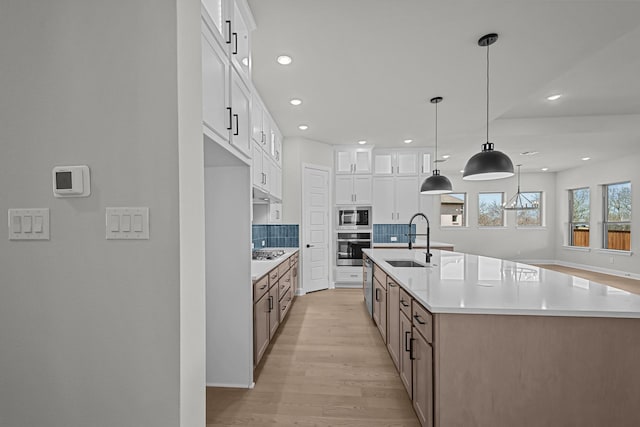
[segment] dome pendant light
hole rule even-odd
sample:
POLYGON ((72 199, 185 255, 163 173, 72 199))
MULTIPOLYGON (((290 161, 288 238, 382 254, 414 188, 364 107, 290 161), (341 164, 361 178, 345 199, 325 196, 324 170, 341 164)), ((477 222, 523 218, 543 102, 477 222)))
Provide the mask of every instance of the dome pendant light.
POLYGON ((494 151, 494 144, 489 142, 489 46, 497 41, 498 35, 494 33, 483 36, 479 40, 477 45, 487 48, 487 142, 482 145, 482 151, 469 159, 464 169, 463 180, 490 180, 510 177, 514 175, 513 163, 507 155, 499 151, 494 151))
POLYGON ((529 210, 538 209, 539 205, 538 201, 532 201, 521 193, 520 188, 520 169, 521 165, 517 165, 517 179, 518 183, 517 188, 517 193, 507 202, 503 204, 503 210, 513 210, 517 211, 524 210, 529 210))
POLYGON ((452 192, 452 185, 450 181, 447 177, 440 175, 440 171, 436 168, 437 152, 437 105, 444 99, 441 97, 435 97, 430 100, 431 103, 435 104, 435 154, 433 175, 427 178, 422 184, 420 192, 422 194, 444 194, 452 192))

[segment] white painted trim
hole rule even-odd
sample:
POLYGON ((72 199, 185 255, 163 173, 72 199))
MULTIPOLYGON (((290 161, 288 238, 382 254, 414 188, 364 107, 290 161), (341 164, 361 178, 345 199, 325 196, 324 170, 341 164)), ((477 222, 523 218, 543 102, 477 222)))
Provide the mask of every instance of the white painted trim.
POLYGON ((616 250, 610 249, 606 249, 602 248, 595 250, 599 253, 607 254, 611 255, 628 256, 632 256, 634 252, 630 251, 616 250))
POLYGON ((302 296, 306 295, 306 291, 302 290, 304 289, 298 288, 295 294, 297 296, 302 296))
POLYGON ((515 229, 518 230, 535 230, 537 231, 542 230, 546 230, 549 228, 546 226, 517 226, 516 224, 515 229))
POLYGON ((555 261, 554 264, 558 265, 590 271, 595 272, 612 275, 625 278, 631 278, 640 280, 640 274, 627 272, 623 271, 604 268, 581 264, 562 261, 555 261))
POLYGON ((248 384, 227 383, 222 383, 212 382, 214 383, 207 382, 206 385, 208 387, 213 387, 234 388, 251 389, 255 387, 255 383, 253 381, 252 383, 247 385, 248 384))
POLYGON ((563 245, 562 248, 563 249, 572 251, 583 252, 590 252, 591 250, 591 248, 590 247, 572 246, 567 245, 563 245))
POLYGON ((557 261, 554 259, 551 260, 547 259, 512 259, 511 261, 519 263, 535 265, 533 264, 547 264, 556 265, 557 261))

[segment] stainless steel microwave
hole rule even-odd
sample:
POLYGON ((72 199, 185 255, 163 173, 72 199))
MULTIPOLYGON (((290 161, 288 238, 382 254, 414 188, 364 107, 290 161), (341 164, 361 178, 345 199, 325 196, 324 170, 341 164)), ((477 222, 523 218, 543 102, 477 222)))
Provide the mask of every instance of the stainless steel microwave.
POLYGON ((337 209, 337 229, 372 229, 371 218, 371 206, 368 207, 341 207, 337 209))

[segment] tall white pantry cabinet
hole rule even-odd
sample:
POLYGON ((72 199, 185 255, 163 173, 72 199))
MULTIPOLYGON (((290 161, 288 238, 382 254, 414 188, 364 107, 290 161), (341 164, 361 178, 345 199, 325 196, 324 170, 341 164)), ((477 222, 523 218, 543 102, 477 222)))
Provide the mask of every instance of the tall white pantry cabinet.
POLYGON ((282 135, 261 99, 251 79, 251 33, 256 27, 251 11, 246 0, 202 0, 201 17, 203 116, 203 135, 205 154, 205 213, 208 231, 206 241, 207 272, 206 276, 207 296, 206 308, 207 316, 207 384, 213 386, 251 387, 253 382, 253 304, 247 293, 251 294, 251 217, 225 211, 251 212, 252 196, 274 205, 272 218, 277 222, 280 218, 282 191, 282 135), (210 233, 221 219, 238 232, 240 242, 225 248, 224 243, 210 233), (234 208, 218 209, 226 198, 234 203, 234 208), (237 330, 231 334, 228 328, 228 324, 235 324, 237 330), (233 181, 226 187, 220 185, 226 178, 233 181), (223 264, 226 256, 228 264, 233 262, 233 268, 223 264), (237 284, 246 281, 246 288, 237 284), (224 318, 226 322, 220 323, 218 318, 224 318))

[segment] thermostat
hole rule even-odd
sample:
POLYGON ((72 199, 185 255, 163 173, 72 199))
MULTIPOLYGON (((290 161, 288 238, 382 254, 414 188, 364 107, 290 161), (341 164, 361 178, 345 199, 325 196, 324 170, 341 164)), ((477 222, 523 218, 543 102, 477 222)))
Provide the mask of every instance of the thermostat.
POLYGON ((55 197, 88 197, 90 194, 90 174, 89 167, 85 165, 79 166, 57 166, 53 168, 53 191, 55 197))

